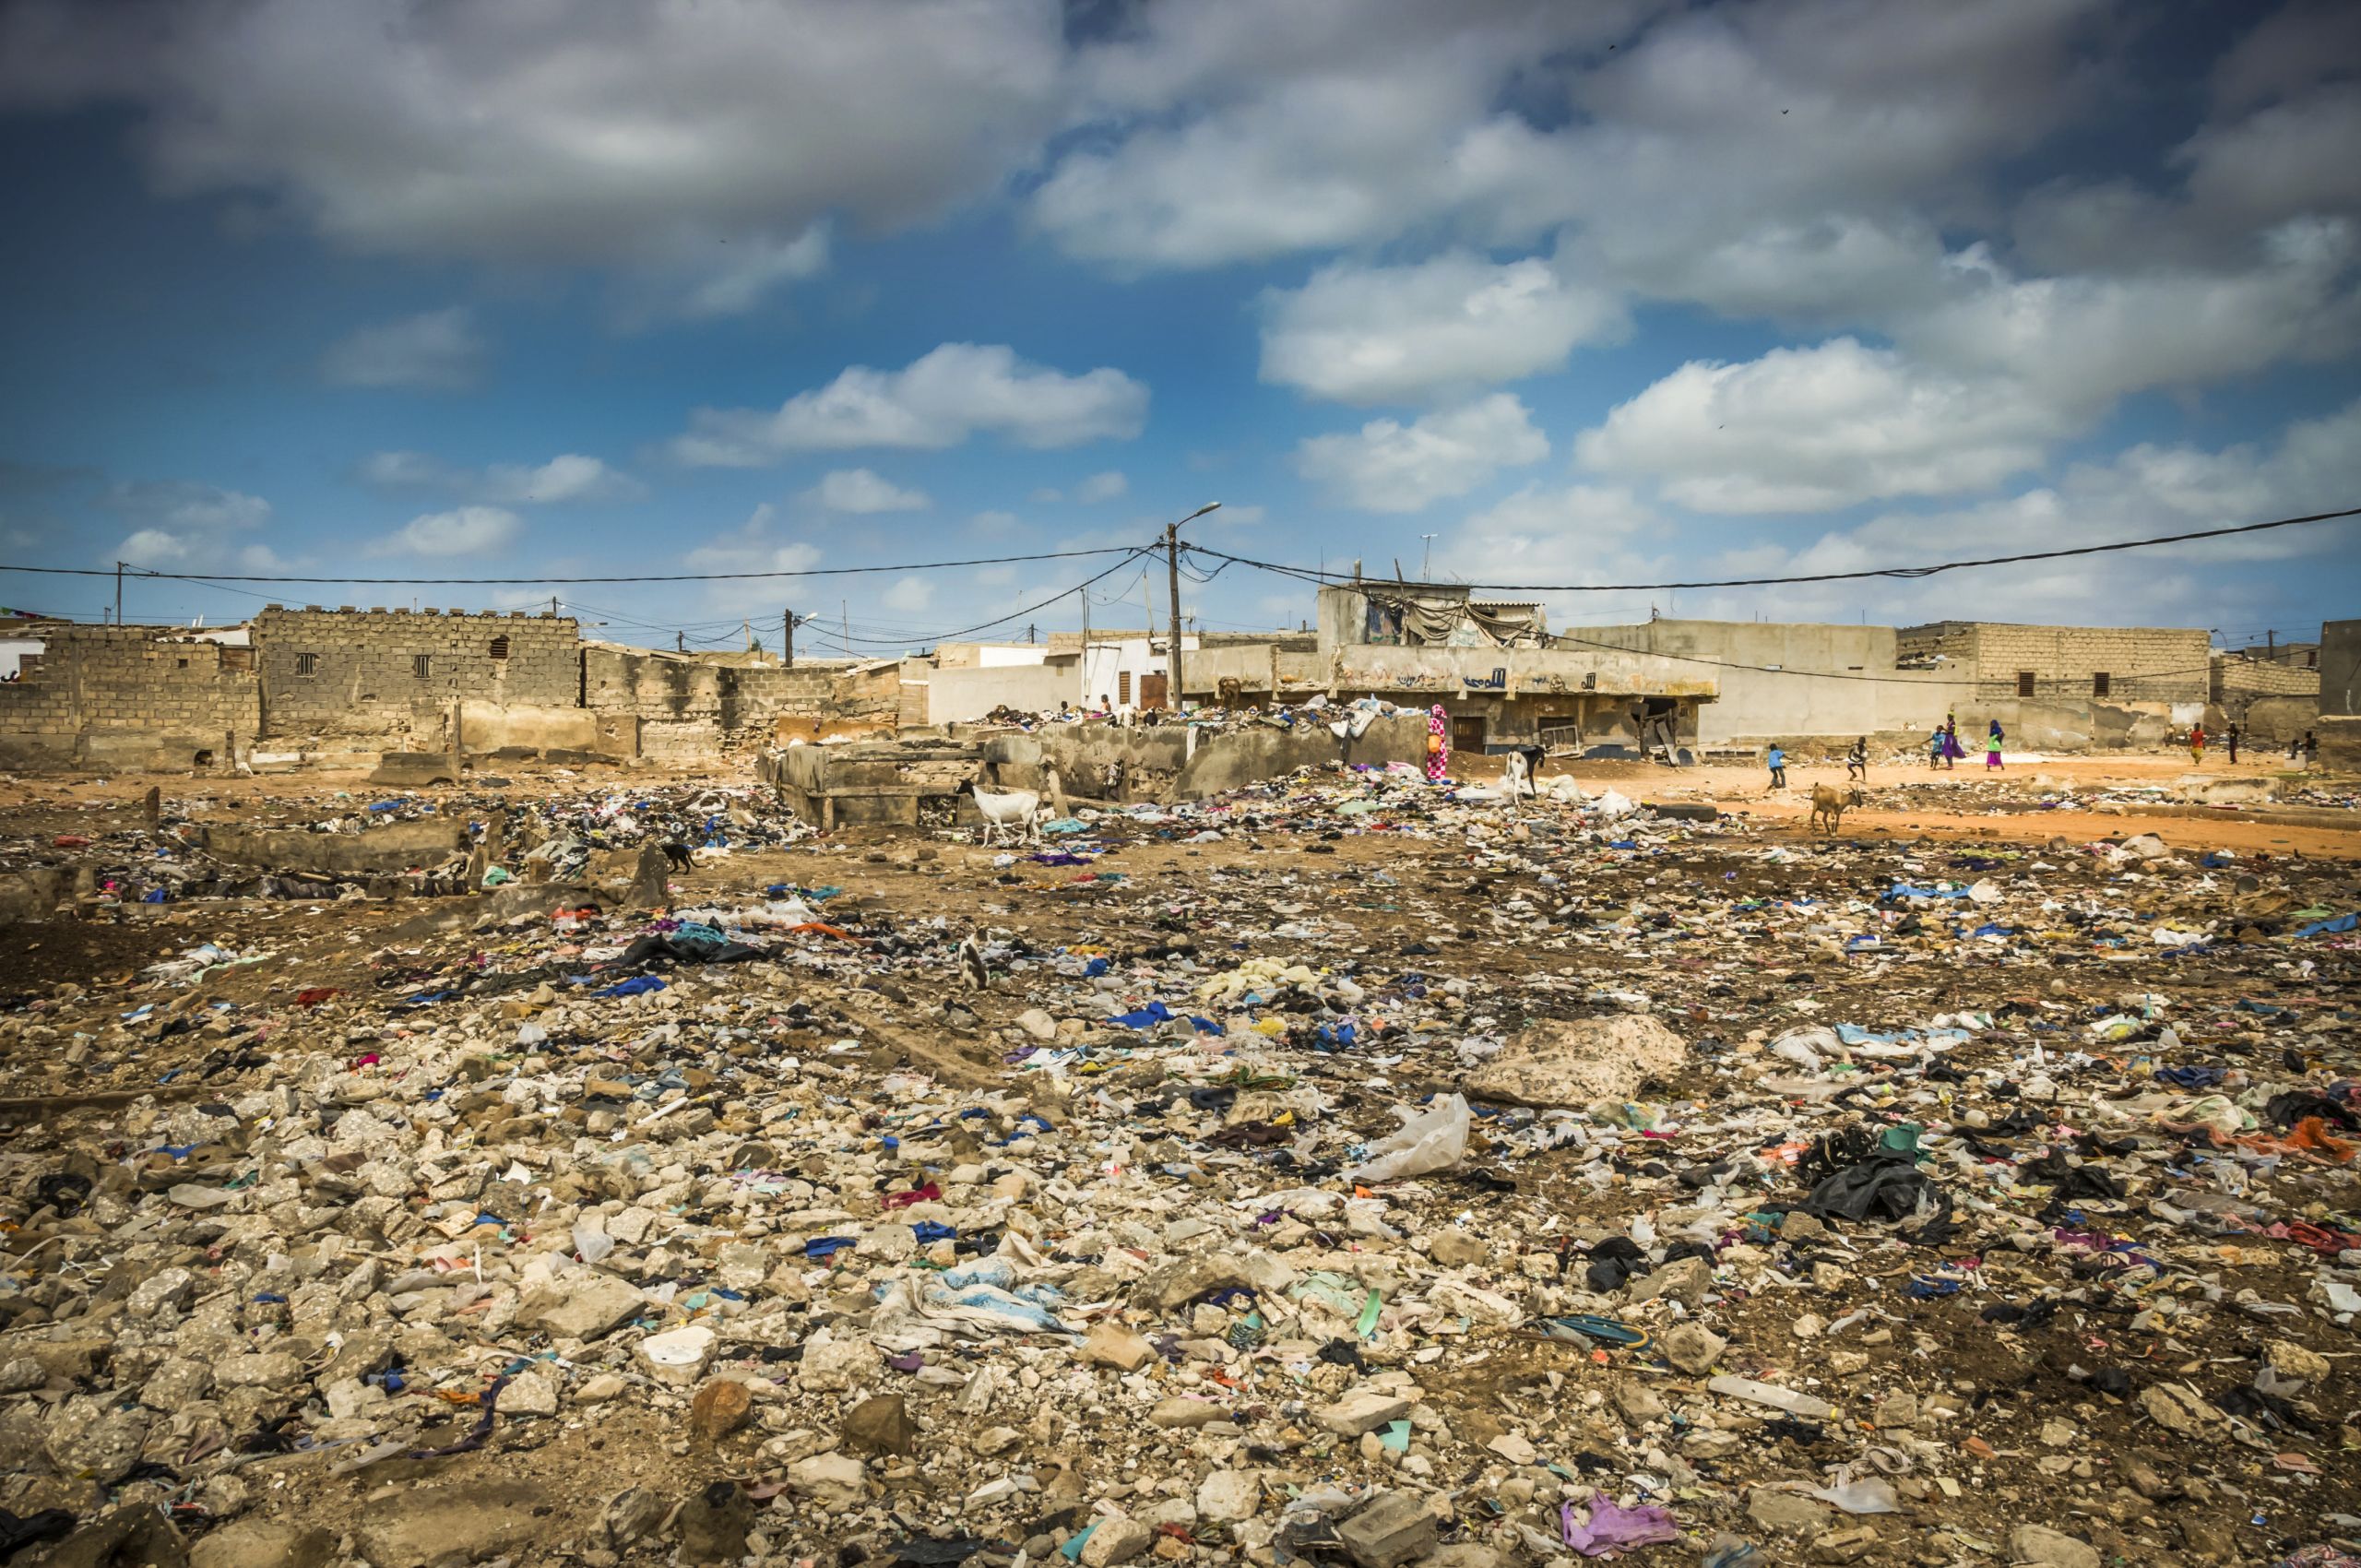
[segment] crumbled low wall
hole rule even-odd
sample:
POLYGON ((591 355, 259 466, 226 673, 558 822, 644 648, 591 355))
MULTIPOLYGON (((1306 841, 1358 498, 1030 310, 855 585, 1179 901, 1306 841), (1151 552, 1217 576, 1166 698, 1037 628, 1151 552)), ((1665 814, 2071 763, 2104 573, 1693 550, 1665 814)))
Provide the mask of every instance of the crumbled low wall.
POLYGON ((457 818, 430 817, 391 824, 357 834, 319 834, 302 829, 271 829, 215 826, 204 829, 202 846, 213 858, 232 863, 281 872, 311 872, 333 875, 361 875, 395 873, 440 865, 462 851, 462 826, 457 818))

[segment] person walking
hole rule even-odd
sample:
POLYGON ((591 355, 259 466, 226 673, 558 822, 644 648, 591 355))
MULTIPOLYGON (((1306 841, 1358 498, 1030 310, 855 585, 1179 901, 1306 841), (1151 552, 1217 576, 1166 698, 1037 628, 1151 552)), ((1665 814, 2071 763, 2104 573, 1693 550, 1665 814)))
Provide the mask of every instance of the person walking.
POLYGON ((1450 756, 1448 713, 1442 705, 1436 704, 1430 709, 1428 744, 1427 777, 1430 782, 1442 782, 1448 778, 1450 756))
POLYGON ((1784 790, 1786 786, 1785 754, 1780 745, 1774 742, 1768 749, 1767 761, 1771 778, 1771 787, 1774 790, 1784 790))
POLYGON ((1932 728, 1929 740, 1928 759, 1930 770, 1940 766, 1943 759, 1945 745, 1945 733, 1940 725, 1932 728))
POLYGON ((1987 769, 1999 769, 2003 767, 2002 754, 2004 732, 1998 719, 1990 719, 1987 736, 1987 769))
POLYGON ((1943 732, 1943 748, 1944 765, 1947 771, 1955 770, 1955 762, 1965 754, 1959 742, 1955 713, 1947 716, 1943 732))
POLYGON ((1858 737, 1845 757, 1847 778, 1866 782, 1867 749, 1865 737, 1858 737))
POLYGON ((2308 769, 2317 765, 2318 747, 2315 733, 2308 729, 2303 737, 2303 761, 2308 769))
POLYGON ((2189 739, 2189 746, 2193 766, 2201 766, 2206 740, 2205 732, 2201 722, 2192 725, 2189 739))
POLYGON ((2238 749, 2241 734, 2239 727, 2235 722, 2228 727, 2225 737, 2225 741, 2228 763, 2233 766, 2236 764, 2238 756, 2238 749))

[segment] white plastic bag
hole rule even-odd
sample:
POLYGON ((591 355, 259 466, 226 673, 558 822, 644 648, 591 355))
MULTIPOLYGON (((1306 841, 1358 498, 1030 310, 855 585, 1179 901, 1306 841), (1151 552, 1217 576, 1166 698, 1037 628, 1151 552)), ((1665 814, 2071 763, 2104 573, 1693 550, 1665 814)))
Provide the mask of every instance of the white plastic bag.
POLYGON ((1409 1116, 1398 1132, 1370 1146, 1371 1158, 1346 1174, 1353 1182, 1383 1182, 1400 1180, 1446 1170, 1457 1165, 1465 1155, 1472 1118, 1465 1097, 1454 1094, 1435 1099, 1428 1109, 1409 1116))

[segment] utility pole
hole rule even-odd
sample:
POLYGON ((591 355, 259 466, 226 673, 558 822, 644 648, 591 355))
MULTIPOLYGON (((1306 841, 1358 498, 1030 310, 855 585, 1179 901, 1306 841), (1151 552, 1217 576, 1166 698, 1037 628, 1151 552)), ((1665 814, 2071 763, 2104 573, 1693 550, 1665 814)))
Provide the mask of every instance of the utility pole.
POLYGON ((681 631, 676 631, 676 651, 685 655, 685 633, 681 631))
POLYGON ((551 614, 554 619, 559 613, 559 597, 552 595, 551 601, 551 614))
POLYGON ((2275 629, 2267 629, 2266 633, 2267 644, 2267 661, 2276 663, 2275 647, 2275 629))
POLYGON ((840 613, 842 624, 842 632, 846 655, 848 660, 853 658, 852 646, 849 635, 848 608, 848 600, 840 600, 840 613))
POLYGON ((1424 533, 1420 535, 1425 547, 1422 555, 1422 564, 1421 582, 1430 580, 1429 574, 1430 566, 1431 542, 1438 535, 1434 533, 1424 533))
POLYGON ((783 668, 792 668, 794 656, 793 636, 794 619, 791 609, 782 611, 782 637, 781 653, 783 668))
POLYGON ((123 583, 123 574, 126 564, 119 559, 115 564, 115 580, 114 622, 119 628, 124 623, 122 600, 123 583))
POLYGON ((1168 665, 1169 686, 1169 697, 1175 714, 1184 711, 1180 609, 1179 594, 1178 554, 1178 532, 1181 526, 1219 507, 1221 504, 1216 501, 1167 527, 1166 534, 1169 595, 1169 645, 1168 665))
POLYGON ((752 652, 753 643, 750 620, 742 620, 742 635, 745 647, 745 651, 752 652))

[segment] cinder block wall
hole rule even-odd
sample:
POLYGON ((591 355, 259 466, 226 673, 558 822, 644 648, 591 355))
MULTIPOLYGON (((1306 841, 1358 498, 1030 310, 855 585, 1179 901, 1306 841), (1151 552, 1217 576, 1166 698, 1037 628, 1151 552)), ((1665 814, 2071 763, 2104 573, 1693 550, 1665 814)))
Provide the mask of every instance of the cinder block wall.
POLYGON ((350 608, 290 610, 272 605, 252 624, 260 668, 264 732, 271 741, 319 736, 433 749, 448 744, 447 714, 457 698, 553 707, 579 707, 581 687, 578 623, 567 616, 350 608))
POLYGON ((2090 701, 2095 698, 2094 677, 2103 671, 2110 677, 2106 701, 2202 704, 2209 698, 2212 665, 2210 635, 2202 629, 2058 627, 1980 623, 1972 624, 1972 663, 1981 698, 1999 699, 2022 695, 2021 671, 2034 675, 2033 700, 2055 702, 2090 701))
POLYGON ((256 677, 247 664, 251 652, 208 641, 174 640, 169 628, 62 624, 42 628, 44 654, 19 682, 0 684, 0 757, 14 766, 87 762, 101 766, 189 767, 203 751, 219 758, 224 744, 249 745, 259 730, 256 677))

